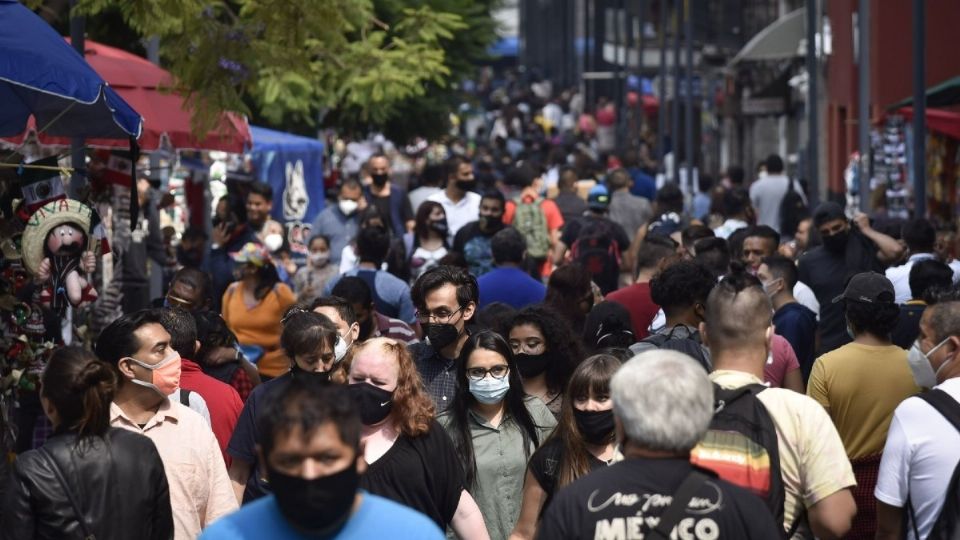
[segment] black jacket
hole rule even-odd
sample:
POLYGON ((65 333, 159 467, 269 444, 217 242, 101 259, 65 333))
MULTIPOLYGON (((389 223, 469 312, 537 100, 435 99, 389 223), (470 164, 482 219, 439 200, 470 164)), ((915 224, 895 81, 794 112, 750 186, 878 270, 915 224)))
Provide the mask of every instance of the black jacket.
POLYGON ((167 540, 173 537, 173 522, 167 481, 161 459, 152 441, 144 436, 122 429, 110 428, 104 438, 90 437, 78 444, 74 433, 58 433, 48 439, 43 447, 47 451, 33 450, 20 455, 14 463, 0 521, 0 539, 82 539, 84 535, 76 514, 50 461, 53 456, 83 515, 89 532, 98 540, 167 540))

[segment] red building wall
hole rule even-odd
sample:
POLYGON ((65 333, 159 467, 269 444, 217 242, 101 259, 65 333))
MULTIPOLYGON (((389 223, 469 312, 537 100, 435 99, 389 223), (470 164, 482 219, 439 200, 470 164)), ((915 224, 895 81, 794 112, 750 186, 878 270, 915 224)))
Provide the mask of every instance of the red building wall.
MULTIPOLYGON (((854 60, 854 38, 853 15, 859 7, 859 0, 828 0, 824 5, 830 21, 833 37, 833 52, 826 62, 826 105, 828 188, 831 192, 840 193, 843 189, 843 172, 851 153, 857 150, 858 92, 857 66, 854 60)), ((877 119, 889 105, 913 94, 912 0, 872 0, 870 8, 871 12, 871 118, 877 119)), ((926 0, 926 82, 928 87, 960 74, 960 54, 956 53, 960 27, 960 0, 926 0)))

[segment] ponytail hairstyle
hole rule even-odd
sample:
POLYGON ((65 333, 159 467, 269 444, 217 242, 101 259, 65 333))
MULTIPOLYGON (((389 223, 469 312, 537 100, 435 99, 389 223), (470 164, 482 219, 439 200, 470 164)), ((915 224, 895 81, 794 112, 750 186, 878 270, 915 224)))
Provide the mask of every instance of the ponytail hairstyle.
POLYGON ((74 432, 78 435, 78 440, 88 437, 105 435, 110 425, 110 405, 115 393, 117 381, 114 371, 109 365, 101 361, 91 352, 79 347, 73 346, 56 349, 50 359, 46 368, 41 376, 41 395, 52 403, 60 418, 61 428, 74 432))

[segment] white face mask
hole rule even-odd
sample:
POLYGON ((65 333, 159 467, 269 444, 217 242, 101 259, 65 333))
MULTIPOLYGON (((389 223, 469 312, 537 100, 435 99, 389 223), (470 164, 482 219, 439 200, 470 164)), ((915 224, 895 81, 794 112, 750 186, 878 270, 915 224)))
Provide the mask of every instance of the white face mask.
POLYGON ((339 208, 345 216, 349 216, 356 212, 359 206, 358 202, 353 200, 346 199, 338 201, 339 208))
POLYGON ((914 343, 908 352, 908 364, 913 374, 914 379, 917 385, 926 389, 933 388, 938 382, 937 376, 951 361, 945 361, 935 373, 928 357, 949 340, 948 338, 942 341, 925 354, 920 349, 919 339, 914 343))
POLYGON ((283 237, 279 234, 273 233, 265 236, 264 241, 265 246, 270 252, 274 252, 282 246, 283 242, 283 237))
POLYGON ((350 344, 347 343, 346 340, 338 335, 335 344, 334 352, 335 356, 335 363, 341 362, 349 350, 350 344))
POLYGON ((321 267, 325 265, 330 259, 330 255, 329 251, 327 252, 322 252, 312 253, 309 255, 309 259, 312 264, 317 267, 321 267))

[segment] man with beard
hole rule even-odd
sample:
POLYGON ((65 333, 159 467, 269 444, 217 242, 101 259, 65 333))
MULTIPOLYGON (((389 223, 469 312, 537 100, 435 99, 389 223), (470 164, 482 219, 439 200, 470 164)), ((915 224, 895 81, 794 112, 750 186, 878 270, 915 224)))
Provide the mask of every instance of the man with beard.
POLYGON ((376 207, 379 211, 381 216, 390 216, 393 235, 399 237, 414 229, 415 222, 412 206, 407 196, 406 190, 390 181, 390 161, 384 154, 376 154, 367 161, 367 167, 371 177, 371 185, 365 189, 365 196, 368 202, 376 207))
POLYGON ((798 260, 798 278, 813 290, 820 305, 820 323, 821 339, 819 355, 833 350, 853 340, 847 332, 842 305, 832 301, 844 292, 844 285, 852 275, 870 271, 883 272, 885 264, 900 259, 903 249, 896 240, 873 229, 866 214, 859 213, 854 217, 853 225, 847 220, 842 207, 835 202, 826 202, 818 206, 813 217, 813 225, 822 237, 822 245, 811 249, 798 260))
POLYGON ((493 269, 493 262, 491 244, 492 237, 505 226, 502 220, 505 209, 505 198, 500 191, 494 189, 484 193, 480 202, 479 219, 469 223, 462 227, 455 236, 453 244, 453 251, 462 254, 474 276, 479 277, 493 269))

